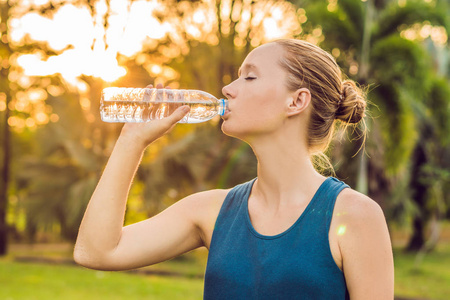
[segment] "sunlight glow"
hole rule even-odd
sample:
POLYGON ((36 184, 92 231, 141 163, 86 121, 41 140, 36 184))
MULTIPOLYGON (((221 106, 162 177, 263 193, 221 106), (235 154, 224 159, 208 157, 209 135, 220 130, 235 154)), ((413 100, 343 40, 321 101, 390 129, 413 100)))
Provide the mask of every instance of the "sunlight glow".
POLYGON ((341 236, 345 234, 346 230, 346 225, 340 225, 338 228, 337 233, 340 237, 341 236))
POLYGON ((359 67, 357 63, 356 62, 352 62, 350 65, 349 69, 349 73, 352 75, 356 75, 358 73, 359 69, 359 67))
POLYGON ((0 111, 5 111, 6 109, 6 94, 2 92, 0 92, 0 111))
POLYGON ((417 23, 409 27, 401 26, 400 29, 401 30, 400 35, 404 38, 410 40, 415 40, 422 41, 428 38, 430 38, 436 45, 443 46, 448 42, 448 36, 445 28, 441 26, 433 26, 427 21, 426 21, 422 23, 417 23))
POLYGON ((340 52, 341 53, 339 48, 333 48, 332 51, 332 55, 336 58, 340 56, 340 52))
POLYGON ((95 3, 97 15, 94 20, 87 9, 69 4, 63 5, 54 15, 52 20, 32 12, 11 21, 11 38, 15 43, 20 44, 22 40, 28 37, 37 41, 46 41, 51 49, 62 53, 47 58, 40 52, 18 56, 18 63, 25 71, 25 75, 32 76, 44 76, 59 73, 69 82, 76 85, 77 77, 83 74, 101 78, 108 82, 114 81, 126 74, 126 69, 118 65, 117 58, 118 53, 127 56, 132 56, 141 51, 144 41, 149 38, 156 39, 163 38, 168 30, 167 24, 160 24, 158 20, 152 17, 152 10, 157 6, 157 1, 135 1, 128 9, 126 1, 111 0, 111 16, 108 20, 108 28, 104 29, 102 17, 106 13, 107 7, 105 1, 99 1, 95 3))
POLYGON ((59 119, 59 115, 58 115, 54 113, 50 115, 50 121, 54 123, 58 121, 59 119))
POLYGON ((327 10, 330 12, 334 12, 336 11, 338 7, 337 0, 328 0, 329 4, 327 6, 327 10))
POLYGON ((401 7, 405 7, 407 2, 407 0, 398 0, 398 6, 401 7))
POLYGON ((205 22, 206 20, 205 16, 203 11, 199 10, 197 10, 193 15, 193 21, 196 23, 200 24, 205 22))

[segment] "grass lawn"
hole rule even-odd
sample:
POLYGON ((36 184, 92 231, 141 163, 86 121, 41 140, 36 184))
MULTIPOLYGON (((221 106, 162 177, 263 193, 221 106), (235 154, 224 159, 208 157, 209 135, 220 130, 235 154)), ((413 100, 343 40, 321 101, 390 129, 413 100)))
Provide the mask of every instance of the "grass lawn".
POLYGON ((421 263, 416 268, 415 263, 416 256, 411 254, 405 254, 399 249, 394 249, 395 277, 395 294, 398 296, 425 299, 450 299, 450 243, 438 245, 434 252, 426 255, 421 263))
POLYGON ((203 280, 199 279, 163 277, 159 276, 143 276, 120 272, 105 272, 88 270, 80 267, 65 265, 58 265, 14 262, 3 258, 0 262, 0 299, 6 300, 61 299, 68 300, 73 299, 82 300, 97 299, 202 299, 203 291, 203 280))
POLYGON ((416 264, 416 255, 406 253, 402 250, 406 244, 410 232, 401 230, 394 230, 392 234, 394 249, 395 279, 395 295, 399 297, 420 299, 445 300, 450 299, 450 221, 445 221, 442 226, 439 243, 434 251, 425 255, 420 263, 416 264))

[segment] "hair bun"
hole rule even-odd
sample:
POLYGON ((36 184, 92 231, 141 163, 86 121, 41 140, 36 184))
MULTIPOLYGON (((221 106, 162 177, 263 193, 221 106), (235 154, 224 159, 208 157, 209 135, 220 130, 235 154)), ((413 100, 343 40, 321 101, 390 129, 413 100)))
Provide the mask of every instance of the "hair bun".
POLYGON ((357 87, 354 81, 350 80, 345 80, 342 84, 342 90, 338 108, 335 114, 335 118, 344 122, 351 124, 355 124, 362 120, 365 115, 366 103, 365 96, 361 89, 357 87))

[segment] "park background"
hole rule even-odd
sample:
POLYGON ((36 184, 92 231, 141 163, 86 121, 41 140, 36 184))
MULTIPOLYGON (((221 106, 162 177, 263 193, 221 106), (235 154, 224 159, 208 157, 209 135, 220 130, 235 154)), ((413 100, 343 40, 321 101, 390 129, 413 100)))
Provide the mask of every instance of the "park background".
MULTIPOLYGON (((150 83, 160 83, 175 88, 204 90, 220 98, 222 87, 236 78, 239 66, 248 52, 263 43, 280 38, 301 38, 318 45, 330 52, 347 75, 367 88, 370 114, 366 121, 369 129, 365 146, 362 151, 359 127, 343 133, 339 130, 327 154, 332 160, 337 176, 379 203, 386 215, 393 243, 395 264, 395 294, 397 299, 446 299, 450 293, 450 59, 448 35, 450 27, 450 4, 448 0, 309 0, 290 1, 212 0, 207 1, 31 0, 0 0, 0 172, 0 298, 9 299, 201 299, 207 251, 200 249, 167 262, 132 272, 102 272, 84 269, 73 264, 71 252, 81 218, 121 128, 120 124, 103 123, 98 115, 101 89, 109 86, 144 87, 150 83)), ((211 188, 228 188, 256 176, 255 156, 247 145, 220 132, 221 121, 218 117, 204 124, 180 125, 147 149, 131 191, 126 214, 126 225, 150 217, 188 194, 211 188)))

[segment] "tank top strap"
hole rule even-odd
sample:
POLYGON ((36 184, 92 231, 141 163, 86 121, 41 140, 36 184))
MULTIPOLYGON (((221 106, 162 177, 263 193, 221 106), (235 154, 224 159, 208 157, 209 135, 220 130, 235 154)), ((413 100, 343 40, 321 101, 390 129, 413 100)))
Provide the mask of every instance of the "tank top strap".
POLYGON ((312 210, 324 215, 325 217, 326 227, 327 233, 329 230, 335 204, 338 194, 344 189, 349 187, 348 185, 334 177, 329 177, 323 184, 315 197, 313 205, 312 210))
POLYGON ((245 205, 253 185, 256 180, 256 178, 249 181, 238 185, 232 188, 228 193, 222 205, 217 218, 215 224, 210 247, 210 252, 214 249, 219 242, 217 240, 219 236, 225 236, 233 233, 229 229, 234 226, 245 228, 245 221, 246 205, 245 205))
POLYGON ((224 214, 227 214, 235 212, 238 210, 241 210, 241 206, 243 205, 243 202, 247 200, 250 193, 253 185, 257 178, 255 178, 249 181, 238 185, 232 188, 227 195, 222 205, 221 209, 219 213, 219 217, 224 214))

